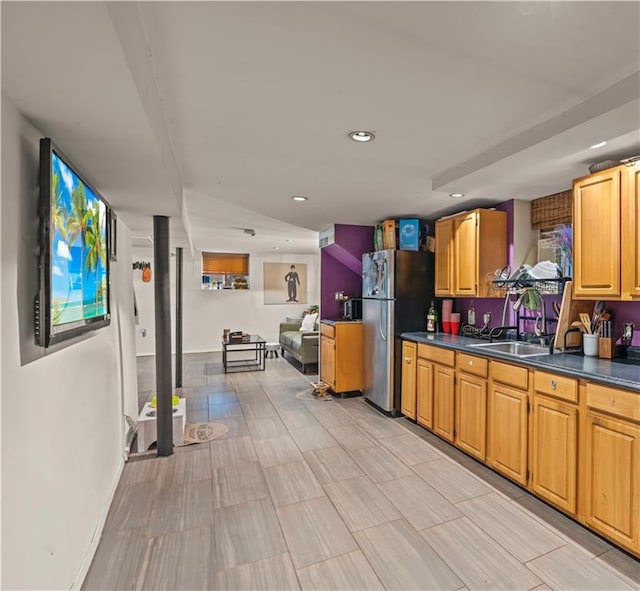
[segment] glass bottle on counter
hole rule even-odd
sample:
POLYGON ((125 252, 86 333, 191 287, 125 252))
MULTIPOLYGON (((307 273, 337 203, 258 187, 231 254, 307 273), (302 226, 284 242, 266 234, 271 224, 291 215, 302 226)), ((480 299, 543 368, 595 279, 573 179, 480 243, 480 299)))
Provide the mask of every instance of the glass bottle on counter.
POLYGON ((427 325, 426 329, 428 333, 433 333, 437 332, 437 313, 434 302, 432 299, 427 315, 427 325))

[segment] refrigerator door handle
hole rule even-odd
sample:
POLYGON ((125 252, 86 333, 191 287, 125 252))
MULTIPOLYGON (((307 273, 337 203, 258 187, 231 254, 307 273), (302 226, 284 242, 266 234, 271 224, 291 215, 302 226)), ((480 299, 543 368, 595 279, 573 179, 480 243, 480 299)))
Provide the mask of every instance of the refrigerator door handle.
MULTIPOLYGON (((383 323, 383 314, 380 314, 379 321, 379 329, 380 335, 383 341, 387 341, 387 337, 384 332, 383 327, 387 322, 387 318, 384 319, 384 324, 383 323)), ((387 302, 381 302, 381 307, 385 314, 388 314, 388 310, 387 312, 386 307, 384 304, 387 302)))

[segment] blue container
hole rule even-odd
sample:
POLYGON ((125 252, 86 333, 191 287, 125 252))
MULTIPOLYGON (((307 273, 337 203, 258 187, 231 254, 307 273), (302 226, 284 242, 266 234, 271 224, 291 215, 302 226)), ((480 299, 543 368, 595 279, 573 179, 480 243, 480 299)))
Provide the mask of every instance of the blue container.
POLYGON ((416 219, 401 219, 399 222, 399 246, 400 250, 418 251, 420 247, 420 220, 416 219))

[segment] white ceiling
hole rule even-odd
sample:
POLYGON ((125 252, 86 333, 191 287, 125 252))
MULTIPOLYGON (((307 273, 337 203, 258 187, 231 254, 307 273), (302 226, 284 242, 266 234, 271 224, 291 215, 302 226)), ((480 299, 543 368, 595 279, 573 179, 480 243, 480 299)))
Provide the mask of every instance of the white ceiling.
POLYGON ((171 215, 172 244, 201 250, 311 252, 317 249, 317 231, 333 223, 370 224, 389 216, 414 215, 432 217, 467 207, 515 198, 530 199, 570 188, 572 179, 588 173, 588 163, 640 154, 640 2, 267 2, 2 2, 2 92, 40 130, 51 137, 112 205, 136 236, 152 236, 152 215, 171 215), (348 130, 365 129, 377 134, 372 144, 358 144, 347 139, 348 130), (596 152, 587 147, 602 138, 610 143, 596 152), (461 190, 467 197, 453 202, 447 193, 461 190), (308 195, 306 203, 293 203, 291 195, 308 195), (242 228, 256 229, 253 237, 242 228))

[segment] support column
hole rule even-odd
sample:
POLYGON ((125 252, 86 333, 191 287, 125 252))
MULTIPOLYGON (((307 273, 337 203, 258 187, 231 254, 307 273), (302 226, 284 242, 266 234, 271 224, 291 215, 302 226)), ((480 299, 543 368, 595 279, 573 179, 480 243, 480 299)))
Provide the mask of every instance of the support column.
POLYGON ((170 298, 169 247, 169 218, 165 216, 153 216, 155 277, 154 284, 155 308, 155 344, 157 415, 157 450, 158 456, 170 456, 173 452, 172 378, 171 373, 171 331, 170 298))
POLYGON ((183 338, 183 248, 179 246, 176 250, 176 320, 175 343, 175 388, 182 388, 182 361, 183 349, 182 344, 183 338))

